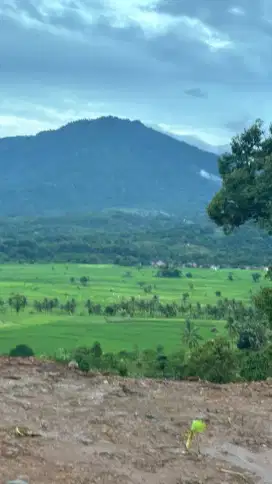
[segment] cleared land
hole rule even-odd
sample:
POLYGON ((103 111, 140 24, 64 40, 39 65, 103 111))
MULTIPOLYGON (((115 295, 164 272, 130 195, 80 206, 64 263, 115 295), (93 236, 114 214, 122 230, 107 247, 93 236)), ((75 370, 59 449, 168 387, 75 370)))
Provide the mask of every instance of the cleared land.
POLYGON ((0 410, 1 414, 0 437, 0 454, 1 482, 21 478, 30 483, 101 484, 216 484, 221 482, 227 484, 272 484, 272 436, 271 405, 272 387, 270 381, 250 384, 215 385, 204 382, 199 383, 122 379, 101 375, 90 375, 86 377, 68 370, 63 366, 44 361, 21 361, 17 359, 10 360, 0 358, 0 410), (198 417, 204 418, 208 425, 206 432, 201 436, 200 455, 196 455, 196 446, 187 454, 184 445, 184 435, 193 419, 198 417), (16 437, 16 426, 22 426, 35 433, 36 437, 16 437))
MULTIPOLYGON (((184 323, 182 319, 145 318, 107 323, 104 317, 88 316, 84 304, 89 297, 92 301, 105 305, 131 296, 147 298, 157 293, 162 301, 180 301, 183 293, 189 293, 192 303, 215 304, 218 299, 215 291, 220 291, 222 298, 237 299, 246 303, 250 301, 251 291, 256 292, 264 282, 254 283, 251 273, 256 271, 235 270, 187 269, 182 272, 191 272, 192 278, 169 279, 155 277, 157 270, 150 268, 140 269, 98 265, 18 265, 7 265, 0 266, 0 297, 6 301, 12 293, 24 294, 28 300, 28 307, 18 315, 8 307, 0 314, 0 353, 6 353, 17 344, 23 343, 31 346, 37 354, 53 355, 58 348, 72 349, 79 345, 89 345, 98 340, 105 351, 129 350, 138 345, 141 349, 154 348, 161 343, 167 352, 178 349, 184 323), (45 297, 57 298, 63 303, 68 299, 74 298, 78 304, 76 315, 70 316, 56 309, 52 314, 36 313, 32 307, 34 300, 41 300, 45 297), (140 284, 152 285, 152 294, 146 294, 140 284), (89 277, 89 282, 85 288, 78 280, 83 276, 89 277), (229 272, 233 273, 233 282, 228 279, 229 272)), ((205 338, 211 337, 211 328, 216 325, 219 333, 224 332, 224 321, 194 321, 199 326, 201 335, 205 338)))

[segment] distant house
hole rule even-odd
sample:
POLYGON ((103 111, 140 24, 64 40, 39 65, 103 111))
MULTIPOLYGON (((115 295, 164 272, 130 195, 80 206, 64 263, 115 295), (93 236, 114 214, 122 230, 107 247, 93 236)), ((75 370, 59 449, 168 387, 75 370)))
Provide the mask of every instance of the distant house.
POLYGON ((154 261, 150 264, 154 267, 161 268, 168 266, 167 265, 164 261, 158 260, 160 261, 154 261))

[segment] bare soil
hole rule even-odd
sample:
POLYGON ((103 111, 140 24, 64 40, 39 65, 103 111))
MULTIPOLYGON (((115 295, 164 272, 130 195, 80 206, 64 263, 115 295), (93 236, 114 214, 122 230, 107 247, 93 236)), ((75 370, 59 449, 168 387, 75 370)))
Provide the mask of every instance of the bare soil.
POLYGON ((123 379, 105 375, 90 374, 86 376, 51 362, 43 361, 0 358, 0 482, 5 484, 8 479, 25 479, 28 483, 103 484, 167 484, 272 483, 272 381, 249 384, 235 384, 220 386, 205 382, 181 382, 123 379), (184 435, 194 418, 205 418, 208 424, 207 431, 201 437, 199 455, 195 445, 190 452, 186 452, 184 435), (25 427, 37 436, 16 436, 16 426, 25 427))

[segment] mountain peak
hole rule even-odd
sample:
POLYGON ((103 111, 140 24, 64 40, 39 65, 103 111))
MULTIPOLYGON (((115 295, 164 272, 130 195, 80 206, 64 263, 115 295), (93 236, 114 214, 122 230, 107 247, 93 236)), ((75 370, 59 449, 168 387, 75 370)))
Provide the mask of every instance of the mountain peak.
POLYGON ((0 161, 5 178, 0 180, 2 214, 28 215, 84 211, 93 211, 111 208, 170 211, 187 215, 204 210, 217 188, 214 176, 217 176, 217 158, 214 154, 205 152, 146 126, 139 120, 122 119, 111 116, 90 120, 84 119, 71 122, 58 129, 39 133, 35 136, 25 136, 0 139, 0 161))

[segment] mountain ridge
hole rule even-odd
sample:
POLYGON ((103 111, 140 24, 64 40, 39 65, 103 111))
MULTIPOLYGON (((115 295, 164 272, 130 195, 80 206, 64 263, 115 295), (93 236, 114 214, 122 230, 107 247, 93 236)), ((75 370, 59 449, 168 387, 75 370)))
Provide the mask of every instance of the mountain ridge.
POLYGON ((35 135, 0 138, 0 165, 5 176, 0 181, 1 198, 0 203, 1 215, 40 215, 52 213, 65 213, 72 210, 81 212, 91 210, 101 210, 113 207, 182 212, 186 215, 202 211, 218 187, 218 183, 202 173, 218 176, 217 156, 190 145, 185 142, 173 139, 170 135, 161 133, 137 120, 132 121, 111 116, 91 120, 85 119, 71 122, 59 128, 40 132, 35 135))

